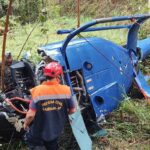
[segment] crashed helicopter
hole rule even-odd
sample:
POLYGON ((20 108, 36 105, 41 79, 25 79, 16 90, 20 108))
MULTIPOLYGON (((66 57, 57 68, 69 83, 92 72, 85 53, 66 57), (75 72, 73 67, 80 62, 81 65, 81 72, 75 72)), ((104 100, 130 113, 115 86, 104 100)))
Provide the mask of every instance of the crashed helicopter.
POLYGON ((138 63, 150 54, 150 38, 138 41, 138 32, 141 24, 143 24, 146 20, 150 18, 150 14, 146 14, 144 15, 126 16, 107 18, 100 18, 86 24, 76 29, 70 30, 59 30, 57 34, 68 34, 67 38, 63 41, 49 44, 39 47, 37 51, 43 58, 38 65, 34 65, 28 60, 24 58, 17 62, 15 62, 5 68, 5 88, 1 93, 0 98, 0 137, 3 139, 7 139, 15 130, 14 137, 20 136, 23 132, 22 125, 25 114, 28 108, 29 99, 31 99, 29 89, 42 82, 43 67, 49 62, 54 61, 58 61, 63 66, 64 74, 61 78, 63 84, 66 84, 70 86, 72 93, 72 97, 78 104, 78 111, 74 114, 70 116, 72 130, 81 150, 88 150, 92 149, 92 142, 86 128, 86 120, 91 120, 98 124, 104 116, 116 109, 124 98, 124 96, 129 90, 133 83, 136 83, 138 87, 146 98, 150 98, 150 90, 143 74, 138 68, 138 63), (118 29, 128 29, 127 43, 123 46, 117 45, 117 44, 105 39, 96 37, 81 37, 76 39, 72 39, 82 32, 91 32, 105 30, 115 30, 118 29), (109 26, 93 27, 94 25, 112 22, 122 22, 124 21, 130 21, 130 24, 109 26))

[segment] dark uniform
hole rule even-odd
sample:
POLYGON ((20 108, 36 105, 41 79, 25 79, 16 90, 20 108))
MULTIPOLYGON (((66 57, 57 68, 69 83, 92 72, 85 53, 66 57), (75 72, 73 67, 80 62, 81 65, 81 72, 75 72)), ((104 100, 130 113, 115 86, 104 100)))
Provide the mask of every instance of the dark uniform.
POLYGON ((30 128, 29 132, 26 135, 27 141, 30 146, 30 148, 35 146, 44 144, 45 146, 48 150, 53 150, 58 149, 57 141, 64 127, 65 121, 67 120, 68 116, 67 110, 70 109, 74 108, 75 106, 73 102, 70 98, 71 98, 70 88, 68 86, 59 84, 60 83, 55 80, 53 81, 46 81, 44 82, 40 85, 32 89, 31 88, 31 92, 33 100, 30 105, 30 108, 27 114, 27 116, 33 115, 31 114, 36 112, 34 121, 30 128))

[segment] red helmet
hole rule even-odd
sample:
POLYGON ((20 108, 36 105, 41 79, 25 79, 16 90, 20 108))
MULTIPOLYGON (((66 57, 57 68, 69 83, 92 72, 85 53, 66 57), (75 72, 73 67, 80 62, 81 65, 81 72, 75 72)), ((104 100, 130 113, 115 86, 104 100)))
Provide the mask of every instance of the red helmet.
POLYGON ((57 77, 63 73, 63 70, 61 65, 57 62, 52 62, 48 64, 47 64, 44 69, 44 76, 55 77, 57 77))

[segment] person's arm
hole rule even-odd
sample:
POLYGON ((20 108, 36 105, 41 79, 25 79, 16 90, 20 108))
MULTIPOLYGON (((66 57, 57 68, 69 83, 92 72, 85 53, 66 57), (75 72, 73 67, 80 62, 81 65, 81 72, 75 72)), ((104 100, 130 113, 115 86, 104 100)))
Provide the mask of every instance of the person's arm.
POLYGON ((72 114, 76 112, 77 110, 76 106, 75 108, 71 108, 69 109, 68 114, 72 114))
POLYGON ((31 101, 28 112, 27 112, 24 124, 24 128, 26 131, 29 127, 29 126, 34 119, 35 118, 36 110, 36 106, 34 102, 35 101, 31 101))
POLYGON ((72 98, 68 100, 68 114, 72 114, 76 112, 77 110, 77 105, 74 99, 73 100, 73 96, 72 98))

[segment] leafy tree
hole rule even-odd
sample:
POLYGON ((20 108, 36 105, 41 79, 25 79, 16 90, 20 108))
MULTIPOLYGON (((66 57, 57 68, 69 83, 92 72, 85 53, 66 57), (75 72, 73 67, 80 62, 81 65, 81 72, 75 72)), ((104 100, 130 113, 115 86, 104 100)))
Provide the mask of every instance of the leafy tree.
POLYGON ((7 5, 9 1, 7 0, 0 0, 0 17, 4 16, 7 10, 7 5))
POLYGON ((37 17, 38 18, 40 10, 40 0, 31 0, 33 1, 27 0, 15 0, 13 4, 14 14, 14 15, 19 16, 21 22, 23 23, 27 23, 36 21, 37 17))

